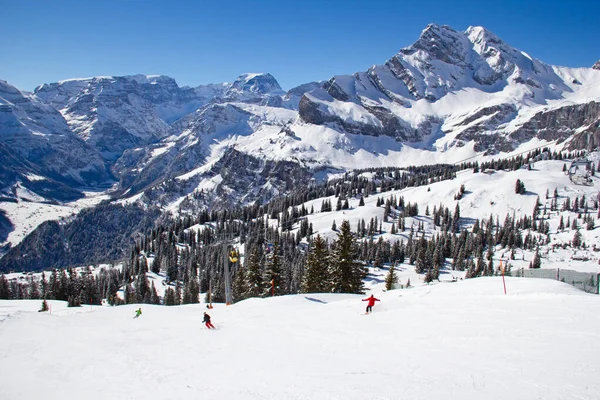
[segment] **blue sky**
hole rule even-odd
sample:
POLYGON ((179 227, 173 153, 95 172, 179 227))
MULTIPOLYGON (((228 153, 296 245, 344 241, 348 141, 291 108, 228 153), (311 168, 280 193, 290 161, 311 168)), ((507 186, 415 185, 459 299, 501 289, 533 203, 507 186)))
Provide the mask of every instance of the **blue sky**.
POLYGON ((336 74, 353 73, 384 62, 400 49, 413 43, 428 23, 446 24, 457 30, 464 30, 471 25, 481 25, 494 32, 506 42, 548 63, 575 67, 590 66, 600 58, 600 25, 596 22, 600 11, 600 1, 486 1, 454 1, 448 0, 416 1, 351 1, 277 1, 207 0, 185 1, 39 0, 4 0, 1 7, 0 39, 0 78, 24 90, 32 90, 37 85, 69 78, 103 75, 162 74, 171 76, 181 85, 195 86, 200 84, 229 81, 246 72, 271 72, 285 89, 314 80, 324 80, 336 74))

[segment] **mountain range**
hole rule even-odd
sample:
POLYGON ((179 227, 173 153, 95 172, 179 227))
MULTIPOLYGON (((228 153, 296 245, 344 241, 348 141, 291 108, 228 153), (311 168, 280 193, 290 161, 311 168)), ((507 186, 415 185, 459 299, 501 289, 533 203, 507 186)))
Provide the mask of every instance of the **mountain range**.
POLYGON ((242 74, 232 83, 209 84, 192 88, 178 86, 172 77, 143 75, 74 79, 41 85, 29 94, 0 80, 0 209, 6 211, 1 245, 17 244, 10 232, 19 218, 2 205, 21 202, 64 204, 88 197, 90 192, 108 194, 113 200, 156 205, 175 213, 265 202, 275 197, 353 169, 456 162, 471 158, 484 160, 514 154, 543 144, 569 150, 592 150, 600 144, 600 61, 590 68, 570 68, 549 65, 509 45, 483 27, 470 27, 464 32, 433 24, 427 26, 413 45, 403 48, 386 62, 350 75, 337 75, 326 81, 304 84, 285 92, 270 73, 242 74))

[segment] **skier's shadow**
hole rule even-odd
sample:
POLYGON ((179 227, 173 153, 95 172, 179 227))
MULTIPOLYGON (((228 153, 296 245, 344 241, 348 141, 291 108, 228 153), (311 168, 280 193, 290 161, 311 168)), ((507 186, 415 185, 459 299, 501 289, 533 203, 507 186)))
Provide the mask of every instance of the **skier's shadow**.
POLYGON ((304 296, 306 297, 304 298, 310 301, 319 302, 317 303, 327 304, 327 302, 320 299, 304 296))

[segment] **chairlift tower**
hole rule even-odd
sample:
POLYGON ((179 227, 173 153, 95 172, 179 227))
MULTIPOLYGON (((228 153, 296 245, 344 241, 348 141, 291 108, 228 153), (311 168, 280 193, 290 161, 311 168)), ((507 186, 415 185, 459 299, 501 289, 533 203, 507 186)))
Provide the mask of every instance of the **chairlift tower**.
POLYGON ((229 261, 230 263, 228 252, 227 245, 225 245, 225 254, 224 275, 225 297, 226 306, 232 304, 231 287, 231 280, 229 266, 229 261))

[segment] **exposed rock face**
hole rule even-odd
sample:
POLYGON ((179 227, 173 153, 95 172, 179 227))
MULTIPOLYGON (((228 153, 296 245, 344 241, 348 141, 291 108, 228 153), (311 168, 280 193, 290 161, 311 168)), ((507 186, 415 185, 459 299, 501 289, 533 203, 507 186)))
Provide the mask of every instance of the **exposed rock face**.
POLYGON ((596 62, 592 67, 592 68, 596 70, 600 70, 600 60, 596 62))
POLYGON ((193 189, 197 187, 200 182, 214 180, 215 184, 210 191, 203 192, 187 199, 179 206, 184 209, 189 208, 193 210, 208 208, 215 209, 222 209, 242 205, 247 205, 256 202, 263 203, 282 193, 286 193, 305 184, 312 177, 312 173, 309 169, 291 161, 277 161, 260 159, 230 148, 222 157, 205 172, 193 176, 188 179, 177 182, 169 181, 144 192, 144 202, 155 204, 166 204, 189 193, 193 189))
POLYGON ((592 149, 600 145, 600 102, 591 102, 589 103, 569 106, 565 106, 557 109, 545 111, 538 113, 521 127, 517 130, 511 133, 510 138, 518 142, 526 141, 536 137, 547 140, 558 140, 563 141, 573 136, 572 140, 569 144, 569 149, 592 149))
POLYGON ((5 189, 16 182, 16 180, 29 181, 26 175, 37 175, 37 180, 58 181, 73 185, 93 185, 104 182, 108 179, 109 175, 99 154, 70 131, 62 115, 53 108, 38 101, 33 97, 25 95, 4 81, 0 81, 0 146, 7 156, 3 159, 3 171, 2 188, 5 189))

